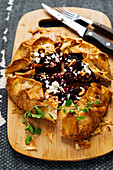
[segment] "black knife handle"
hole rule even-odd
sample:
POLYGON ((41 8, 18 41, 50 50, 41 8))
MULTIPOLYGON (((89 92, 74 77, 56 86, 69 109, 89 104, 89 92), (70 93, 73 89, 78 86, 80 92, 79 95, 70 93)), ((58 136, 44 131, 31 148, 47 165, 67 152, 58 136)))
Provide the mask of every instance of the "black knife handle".
POLYGON ((113 53, 113 43, 102 37, 94 32, 90 31, 92 30, 87 29, 83 37, 84 40, 94 44, 98 46, 104 50, 109 52, 112 53, 113 53))
POLYGON ((105 33, 108 34, 113 37, 113 29, 108 27, 104 25, 94 21, 92 25, 92 26, 105 33))

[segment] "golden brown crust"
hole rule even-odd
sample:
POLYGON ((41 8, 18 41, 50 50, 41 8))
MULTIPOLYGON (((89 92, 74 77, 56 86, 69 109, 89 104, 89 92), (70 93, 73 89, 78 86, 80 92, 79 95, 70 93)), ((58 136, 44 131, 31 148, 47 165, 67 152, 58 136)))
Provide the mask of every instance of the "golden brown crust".
POLYGON ((42 84, 40 82, 36 82, 35 80, 29 78, 25 78, 18 76, 13 76, 12 74, 8 74, 7 77, 6 89, 7 89, 9 95, 19 107, 26 111, 31 109, 34 105, 40 104, 40 103, 39 99, 40 100, 44 98, 43 90, 42 89, 42 84))
POLYGON ((27 71, 25 73, 15 72, 15 75, 18 76, 24 77, 27 78, 33 78, 35 74, 35 69, 27 71))
POLYGON ((99 53, 98 55, 96 54, 88 54, 87 56, 83 61, 84 63, 88 63, 89 65, 89 67, 93 72, 101 77, 105 78, 109 80, 111 79, 111 73, 108 61, 108 57, 107 55, 103 53, 99 53))
MULTIPOLYGON (((86 106, 87 102, 92 102, 96 100, 98 94, 100 97, 101 103, 98 104, 94 103, 91 105, 92 109, 90 110, 88 109, 86 113, 82 111, 80 112, 80 116, 84 117, 86 119, 82 119, 79 121, 78 122, 77 117, 70 113, 63 113, 65 112, 61 111, 61 135, 70 139, 77 140, 78 140, 89 137, 98 125, 102 118, 106 112, 112 93, 110 90, 103 86, 97 87, 99 86, 95 83, 92 83, 85 95, 82 97, 81 98, 77 104, 78 106, 78 108, 87 108, 86 106)), ((77 113, 76 111, 75 114, 79 115, 78 111, 77 113)))
POLYGON ((30 61, 32 60, 30 54, 31 50, 30 52, 30 48, 23 43, 22 43, 17 50, 14 56, 13 57, 11 62, 6 69, 6 73, 5 71, 6 74, 15 72, 16 71, 17 71, 26 67, 29 66, 30 61))

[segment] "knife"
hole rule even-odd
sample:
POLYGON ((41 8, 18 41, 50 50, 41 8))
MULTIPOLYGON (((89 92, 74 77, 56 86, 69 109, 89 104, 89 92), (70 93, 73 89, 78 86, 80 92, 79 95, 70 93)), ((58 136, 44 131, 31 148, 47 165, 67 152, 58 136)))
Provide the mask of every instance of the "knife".
POLYGON ((53 17, 58 18, 56 19, 60 21, 78 33, 80 37, 82 37, 84 40, 94 44, 98 46, 104 50, 109 52, 112 53, 113 53, 113 43, 102 37, 94 32, 93 32, 89 29, 87 29, 87 28, 83 26, 68 18, 59 12, 54 9, 52 9, 52 8, 48 6, 43 3, 42 4, 43 8, 45 8, 53 17))
POLYGON ((80 24, 86 27, 87 26, 90 24, 92 26, 98 30, 104 33, 105 34, 107 35, 105 36, 112 36, 113 38, 113 29, 108 27, 104 25, 99 23, 100 22, 93 21, 84 17, 81 16, 75 13, 69 11, 60 7, 57 7, 59 8, 55 8, 62 12, 62 14, 63 14, 68 17, 74 21, 75 21, 80 24))

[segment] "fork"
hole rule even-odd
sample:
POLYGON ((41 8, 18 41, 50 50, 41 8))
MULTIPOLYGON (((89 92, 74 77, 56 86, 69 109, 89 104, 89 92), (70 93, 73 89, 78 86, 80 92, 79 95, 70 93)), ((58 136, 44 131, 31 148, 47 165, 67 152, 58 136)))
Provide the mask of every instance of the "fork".
POLYGON ((89 19, 83 17, 75 13, 73 13, 61 7, 55 7, 55 11, 56 10, 62 14, 70 19, 75 20, 73 21, 77 22, 82 25, 86 27, 90 24, 91 25, 98 30, 99 30, 108 36, 112 36, 113 38, 113 29, 106 26, 95 21, 93 21, 89 19), (83 22, 80 22, 81 21, 83 22))
POLYGON ((82 21, 87 23, 87 25, 90 24, 92 25, 93 23, 93 21, 92 21, 77 14, 71 12, 61 7, 55 7, 56 10, 64 15, 69 18, 75 21, 79 20, 83 20, 82 21))

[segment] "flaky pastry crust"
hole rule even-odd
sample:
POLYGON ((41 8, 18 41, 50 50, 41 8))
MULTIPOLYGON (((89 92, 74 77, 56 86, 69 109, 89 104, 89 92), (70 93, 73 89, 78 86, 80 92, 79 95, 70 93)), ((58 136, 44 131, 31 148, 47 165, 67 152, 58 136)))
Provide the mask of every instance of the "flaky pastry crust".
MULTIPOLYGON (((82 111, 80 113, 80 116, 85 118, 78 121, 77 119, 77 115, 79 115, 79 113, 77 111, 74 113, 64 113, 62 110, 61 113, 61 118, 60 116, 61 122, 61 135, 70 139, 77 140, 88 138, 98 125, 106 112, 112 93, 109 89, 103 86, 98 86, 96 83, 92 83, 85 95, 77 102, 78 108, 87 108, 87 102, 91 102, 95 101, 98 95, 100 96, 101 103, 98 104, 94 103, 91 105, 92 109, 87 111, 86 113, 82 111), (75 115, 76 114, 76 117, 75 115)), ((66 110, 69 110, 70 108, 74 109, 75 108, 71 106, 67 108, 65 107, 66 110)))

